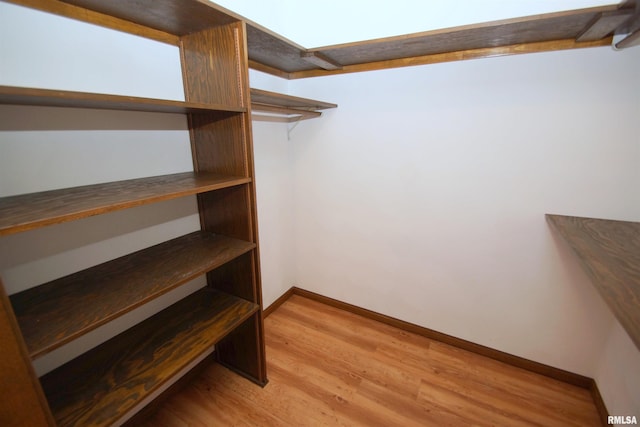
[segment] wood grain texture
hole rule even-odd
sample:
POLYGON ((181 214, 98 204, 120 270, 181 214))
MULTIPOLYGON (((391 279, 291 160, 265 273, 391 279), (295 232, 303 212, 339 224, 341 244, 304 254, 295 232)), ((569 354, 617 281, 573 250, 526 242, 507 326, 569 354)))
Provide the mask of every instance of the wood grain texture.
POLYGON ((312 99, 293 96, 259 89, 251 88, 250 91, 251 100, 253 110, 253 104, 256 103, 266 105, 279 106, 299 110, 304 110, 313 111, 327 109, 338 108, 337 104, 312 99))
POLYGON ((248 149, 245 141, 246 133, 243 127, 244 120, 241 114, 227 117, 221 117, 217 114, 205 115, 189 115, 189 121, 194 169, 198 172, 216 173, 225 175, 242 176, 252 176, 249 166, 249 159, 252 154, 248 149))
POLYGON ((247 101, 243 96, 242 87, 240 83, 241 63, 239 56, 240 43, 242 42, 239 23, 205 30, 187 35, 181 38, 181 51, 185 98, 188 102, 195 102, 242 106, 247 106, 247 101))
POLYGON ((280 114, 289 115, 294 115, 309 116, 308 118, 320 117, 321 113, 320 112, 298 109, 294 108, 277 106, 265 104, 256 103, 252 103, 252 112, 257 112, 255 111, 263 112, 280 114))
MULTIPOLYGON (((154 112, 188 114, 208 113, 215 112, 246 112, 246 108, 242 107, 167 100, 103 94, 68 91, 6 86, 0 86, 0 104, 65 107, 154 112)), ((250 89, 252 108, 258 110, 264 105, 285 107, 292 109, 310 111, 338 107, 335 104, 256 89, 250 89)), ((224 114, 215 117, 223 118, 224 114)))
MULTIPOLYGON (((245 42, 242 36, 241 25, 236 24, 208 30, 184 37, 181 42, 182 65, 186 100, 194 102, 222 102, 230 105, 245 106, 249 105, 248 85, 245 89, 246 74, 245 61, 241 54, 245 42)), ((244 125, 245 119, 240 115, 219 120, 205 115, 189 115, 189 121, 195 171, 210 172, 244 176, 252 176, 249 161, 250 152, 247 141, 248 135, 244 125)))
POLYGON ((600 12, 615 9, 610 7, 600 7, 566 12, 562 12, 476 24, 459 27, 366 41, 312 49, 311 51, 317 51, 345 66, 360 63, 376 62, 406 57, 415 57, 442 53, 521 44, 525 43, 572 39, 600 12))
POLYGON ((261 312, 257 312, 251 319, 232 331, 227 337, 216 345, 216 360, 236 373, 248 379, 259 386, 265 386, 267 383, 266 363, 258 363, 265 361, 263 340, 255 338, 263 335, 263 321, 261 312))
POLYGON ((255 252, 251 251, 238 257, 218 268, 207 273, 208 284, 213 288, 225 293, 250 301, 257 302, 258 300, 256 279, 254 273, 255 264, 254 266, 255 252))
POLYGON ((640 222, 619 221, 547 214, 547 219, 573 250, 583 268, 600 294, 637 347, 640 350, 640 222))
POLYGON ((84 108, 168 113, 195 113, 226 112, 230 113, 237 112, 245 112, 247 108, 217 104, 210 104, 135 97, 81 92, 28 88, 5 86, 0 86, 0 104, 84 108))
POLYGON ((257 237, 254 232, 254 219, 252 215, 251 202, 251 196, 247 188, 236 187, 214 192, 205 193, 198 196, 198 203, 200 207, 201 222, 203 229, 213 232, 217 234, 221 234, 238 239, 253 242, 257 242, 257 237))
POLYGON ((252 120, 282 122, 289 123, 316 118, 321 116, 321 112, 294 109, 294 108, 283 107, 253 103, 252 106, 252 120), (259 114, 261 113, 268 113, 266 114, 259 114))
POLYGON ((264 310, 262 315, 266 318, 294 295, 300 296, 365 318, 391 326, 408 333, 418 335, 430 340, 435 341, 497 361, 519 369, 523 369, 527 371, 569 384, 589 390, 601 420, 602 426, 606 425, 609 413, 595 381, 590 378, 509 354, 464 340, 413 324, 396 319, 368 310, 295 287, 291 288, 264 310))
POLYGON ((139 402, 222 338, 258 311, 259 307, 255 304, 205 288, 128 330, 109 341, 44 376, 41 381, 56 420, 60 426, 107 426, 116 421, 139 402))
POLYGON ((262 90, 252 88, 250 91, 251 97, 252 120, 280 122, 294 122, 318 117, 322 114, 318 110, 337 108, 336 104, 298 97, 262 90), (260 114, 256 114, 256 112, 269 113, 273 113, 278 115, 260 114))
POLYGON ((30 362, 26 346, 22 338, 11 305, 0 280, 0 346, 1 350, 0 363, 0 395, 2 399, 0 406, 0 425, 7 427, 19 427, 30 426, 37 427, 54 426, 55 422, 50 412, 41 387, 30 362))
POLYGON ((302 114, 277 114, 275 115, 259 113, 260 112, 254 112, 251 117, 252 121, 256 121, 278 123, 294 123, 303 120, 314 118, 314 117, 303 116, 302 114))
POLYGON ((290 76, 288 72, 285 72, 274 67, 271 67, 251 59, 248 60, 249 68, 259 71, 278 77, 285 79, 290 79, 290 76))
POLYGON ((283 294, 275 300, 272 304, 267 307, 263 309, 263 317, 266 318, 275 311, 295 294, 297 287, 291 287, 283 294))
POLYGON ((275 69, 285 73, 296 71, 309 70, 318 68, 318 66, 305 60, 302 56, 307 50, 284 38, 263 29, 263 28, 249 24, 247 27, 248 55, 250 60, 267 68, 262 70, 275 69))
MULTIPOLYGON (((228 105, 250 106, 245 23, 234 23, 183 37, 181 45, 186 99, 190 101, 207 102, 223 102, 228 105)), ((248 113, 209 122, 206 115, 190 115, 189 120, 195 171, 225 173, 254 177, 252 137, 249 106, 248 113)), ((251 242, 258 242, 255 188, 254 183, 240 188, 231 188, 216 195, 211 192, 197 196, 202 229, 251 242)), ((262 320, 261 315, 257 315, 234 332, 215 348, 218 360, 260 385, 267 382, 262 320)), ((262 302, 258 248, 256 247, 251 258, 245 257, 219 272, 212 272, 207 275, 209 287, 225 289, 232 294, 244 297, 261 306, 262 302), (239 265, 246 269, 241 271, 233 267, 239 265)))
POLYGON ((522 369, 584 388, 590 388, 593 380, 587 377, 507 353, 430 329, 369 310, 293 286, 292 293, 339 309, 344 310, 369 319, 436 341, 498 361, 522 369))
POLYGON ((535 374, 332 307, 294 295, 267 318, 265 324, 270 382, 263 390, 234 375, 219 365, 212 365, 201 376, 172 397, 142 427, 158 427, 232 425, 286 426, 295 425, 368 426, 468 426, 600 426, 598 414, 588 390, 535 374))
POLYGON ((128 312, 173 289, 254 249, 256 244, 204 232, 195 232, 133 253, 19 293, 12 295, 11 300, 23 335, 32 358, 37 358, 128 312))
POLYGON ((157 202, 249 183, 252 179, 244 177, 234 177, 203 173, 199 174, 189 172, 182 173, 61 189, 0 198, 0 236, 114 211, 157 202))
POLYGON ((157 411, 165 403, 167 399, 174 395, 197 378, 213 363, 215 363, 215 351, 207 356, 191 369, 177 380, 167 387, 155 398, 141 409, 130 415, 121 427, 137 427, 144 423, 157 412, 157 411))
POLYGON ((331 75, 378 70, 450 62, 510 55, 547 52, 563 50, 610 46, 612 39, 610 38, 587 42, 578 42, 572 39, 525 43, 513 45, 473 49, 402 58, 398 58, 374 62, 368 62, 345 66, 338 70, 324 70, 318 69, 288 73, 290 79, 326 76, 331 75))
POLYGON ((468 59, 471 54, 476 57, 488 57, 497 54, 498 47, 502 55, 532 51, 533 47, 539 50, 559 50, 559 41, 573 40, 573 44, 563 43, 564 49, 588 47, 588 45, 575 43, 575 38, 602 13, 617 12, 618 5, 607 6, 531 16, 430 31, 309 49, 304 49, 263 32, 260 28, 248 28, 250 61, 253 67, 264 67, 263 71, 277 70, 289 78, 301 78, 406 66, 410 63, 414 65, 468 59), (341 70, 326 70, 308 61, 304 56, 317 54, 328 61, 343 66, 341 70))
POLYGON ((342 67, 342 65, 325 56, 325 55, 317 51, 312 52, 305 52, 301 54, 302 58, 311 63, 324 69, 331 70, 338 69, 342 67))
POLYGON ((205 29, 222 25, 237 21, 237 19, 224 12, 211 2, 204 0, 136 0, 134 8, 130 0, 111 0, 107 1, 99 0, 62 0, 65 2, 107 15, 171 34, 180 36, 200 31, 205 29))

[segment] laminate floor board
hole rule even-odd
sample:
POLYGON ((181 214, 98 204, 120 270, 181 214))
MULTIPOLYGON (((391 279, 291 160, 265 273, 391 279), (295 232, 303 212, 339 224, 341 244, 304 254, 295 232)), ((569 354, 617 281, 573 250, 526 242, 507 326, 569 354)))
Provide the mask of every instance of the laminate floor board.
POLYGON ((262 388, 216 364, 208 366, 202 374, 164 402, 156 412, 143 423, 143 427, 228 426, 551 426, 600 426, 599 414, 588 390, 546 377, 329 306, 294 294, 265 320, 265 331, 269 384, 262 388))

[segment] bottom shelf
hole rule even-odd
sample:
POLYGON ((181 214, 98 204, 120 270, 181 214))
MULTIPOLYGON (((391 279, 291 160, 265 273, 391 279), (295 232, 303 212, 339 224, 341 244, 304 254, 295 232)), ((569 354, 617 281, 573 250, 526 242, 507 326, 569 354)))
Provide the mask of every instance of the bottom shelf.
POLYGON ((81 356, 71 361, 41 378, 42 385, 57 423, 62 426, 105 426, 114 423, 183 368, 241 324, 259 310, 259 305, 206 287, 81 356))

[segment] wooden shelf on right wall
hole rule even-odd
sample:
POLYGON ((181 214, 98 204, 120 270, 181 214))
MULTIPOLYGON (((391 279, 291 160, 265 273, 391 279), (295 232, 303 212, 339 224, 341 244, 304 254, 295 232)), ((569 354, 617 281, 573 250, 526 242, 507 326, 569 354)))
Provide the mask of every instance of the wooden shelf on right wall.
POLYGON ((288 123, 314 118, 321 116, 320 110, 337 108, 337 104, 298 97, 252 88, 250 93, 252 112, 252 119, 259 121, 283 122, 288 123))
POLYGON ((640 222, 619 221, 547 214, 547 219, 571 247, 596 288, 633 341, 640 350, 640 222))

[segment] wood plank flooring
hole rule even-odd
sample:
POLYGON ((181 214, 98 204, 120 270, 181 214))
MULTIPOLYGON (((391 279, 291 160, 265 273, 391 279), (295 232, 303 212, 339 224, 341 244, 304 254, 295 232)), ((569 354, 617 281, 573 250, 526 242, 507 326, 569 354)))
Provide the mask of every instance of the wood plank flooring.
POLYGON ((597 410, 588 390, 542 376, 383 324, 298 296, 294 295, 267 318, 265 324, 269 384, 262 388, 216 364, 211 365, 201 375, 166 401, 154 415, 143 423, 144 427, 225 426, 554 426, 601 426, 597 410))

